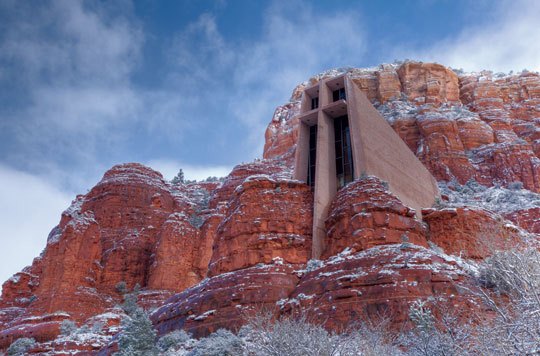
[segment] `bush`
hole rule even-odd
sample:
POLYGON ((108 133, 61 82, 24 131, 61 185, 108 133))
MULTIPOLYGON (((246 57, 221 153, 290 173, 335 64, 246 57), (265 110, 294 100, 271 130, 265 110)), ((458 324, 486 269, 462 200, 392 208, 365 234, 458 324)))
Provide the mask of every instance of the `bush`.
POLYGON ((425 301, 418 300, 410 306, 409 313, 409 317, 413 324, 413 329, 405 334, 401 335, 401 344, 407 349, 406 354, 413 355, 435 356, 454 355, 469 355, 472 348, 471 344, 472 330, 471 324, 462 320, 463 319, 450 310, 445 306, 435 302, 433 308, 437 311, 438 318, 436 318, 432 310, 425 301))
POLYGON ((268 317, 252 320, 251 327, 254 334, 254 347, 257 355, 268 356, 288 355, 293 356, 312 355, 329 356, 334 354, 337 342, 335 335, 329 333, 321 326, 309 324, 304 318, 294 319, 285 319, 274 322, 268 317))
POLYGON ((63 335, 68 336, 75 332, 77 330, 77 326, 75 322, 71 320, 67 319, 65 319, 61 322, 60 329, 60 334, 63 335))
POLYGON ((137 303, 139 292, 140 294, 140 288, 139 284, 136 284, 132 292, 130 293, 126 293, 122 296, 124 296, 124 301, 121 306, 121 307, 126 314, 131 315, 136 312, 139 308, 137 303))
POLYGON ((127 285, 125 281, 121 281, 116 284, 115 288, 117 292, 123 295, 127 293, 128 292, 127 285))
POLYGON ((480 281, 483 286, 494 289, 496 292, 508 294, 521 301, 528 300, 537 301, 540 311, 540 298, 537 297, 540 292, 540 252, 532 248, 528 248, 521 251, 513 250, 498 252, 489 258, 481 265, 480 272, 480 281))
POLYGON ((314 259, 309 259, 306 266, 306 272, 310 272, 316 270, 320 268, 324 265, 324 262, 320 260, 314 259))
POLYGON ((160 338, 157 343, 157 346, 160 351, 167 351, 172 348, 176 347, 185 343, 190 339, 190 335, 183 330, 176 330, 165 335, 160 338))
POLYGON ((231 332, 224 329, 219 329, 214 333, 205 338, 199 340, 192 351, 187 356, 238 356, 243 354, 244 346, 243 341, 237 336, 231 332))
POLYGON ((498 252, 484 262, 480 269, 480 281, 482 286, 487 287, 488 291, 481 291, 481 295, 488 306, 497 313, 497 317, 490 323, 485 324, 479 329, 478 346, 479 353, 490 354, 536 354, 540 352, 540 253, 532 246, 522 250, 514 250, 498 252), (498 298, 497 294, 505 294, 510 300, 498 298), (489 289, 495 292, 495 297, 489 293, 489 289))
POLYGON ((184 174, 182 169, 179 169, 179 171, 175 177, 171 180, 171 183, 176 185, 185 183, 185 181, 184 174))
POLYGON ((97 321, 92 325, 91 332, 97 334, 101 333, 102 332, 105 325, 106 324, 102 321, 97 321))
POLYGON ((508 184, 508 189, 513 190, 519 190, 523 189, 524 186, 522 182, 518 181, 516 181, 508 184))
POLYGON ((7 355, 24 355, 28 350, 34 346, 36 342, 33 338, 20 338, 15 341, 11 344, 7 350, 7 355))
MULTIPOLYGON (((355 330, 346 333, 338 334, 329 332, 321 325, 314 324, 307 321, 305 316, 301 316, 295 319, 290 318, 273 321, 270 313, 254 316, 249 322, 248 326, 242 331, 250 341, 249 350, 258 356, 279 356, 283 355, 300 356, 308 355, 329 356, 338 355, 342 356, 373 355, 381 356, 386 355, 398 355, 402 354, 396 346, 387 342, 392 339, 382 328, 377 329, 364 324, 355 330)), ((380 325, 385 325, 383 321, 380 325)))
POLYGON ((470 290, 476 295, 477 300, 483 300, 489 309, 496 313, 490 317, 473 320, 474 315, 458 317, 444 309, 439 302, 433 302, 430 310, 424 302, 416 302, 411 307, 409 315, 415 327, 410 332, 402 336, 402 344, 410 355, 530 355, 540 353, 540 252, 530 247, 520 250, 498 251, 479 265, 479 288, 470 290))

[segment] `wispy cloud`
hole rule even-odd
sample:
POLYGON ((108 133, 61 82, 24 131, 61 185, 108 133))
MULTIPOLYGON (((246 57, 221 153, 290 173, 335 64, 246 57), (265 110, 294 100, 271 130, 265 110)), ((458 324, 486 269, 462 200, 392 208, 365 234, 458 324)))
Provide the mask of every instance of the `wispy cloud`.
POLYGON ((5 128, 3 134, 13 140, 13 147, 9 147, 10 154, 3 157, 11 164, 26 168, 34 167, 43 172, 45 167, 52 165, 60 166, 64 161, 73 162, 85 160, 91 165, 98 161, 97 152, 98 147, 110 147, 110 143, 121 138, 122 131, 110 129, 121 123, 129 122, 138 106, 137 94, 130 85, 130 75, 138 62, 143 41, 142 31, 130 17, 129 3, 118 9, 107 8, 107 4, 60 0, 48 3, 30 4, 22 2, 4 2, 0 5, 3 11, 11 16, 0 42, 0 66, 10 69, 0 82, 3 88, 11 87, 20 102, 18 106, 0 111, 0 117, 5 128))
POLYGON ((323 16, 317 15, 309 3, 294 1, 286 4, 276 2, 267 9, 260 39, 254 42, 228 42, 220 32, 215 16, 204 14, 187 27, 185 31, 179 34, 169 52, 172 64, 183 73, 186 68, 192 75, 187 80, 191 88, 196 87, 204 103, 211 103, 207 109, 209 115, 218 115, 246 128, 245 145, 248 149, 251 158, 261 155, 263 143, 262 135, 275 107, 288 99, 294 87, 314 74, 329 68, 354 64, 365 54, 366 46, 363 29, 360 24, 361 14, 354 12, 343 13, 339 12, 327 13, 323 16), (217 98, 215 92, 220 92, 217 98))
POLYGON ((427 48, 421 49, 399 49, 396 57, 402 57, 416 58, 427 61, 436 61, 452 67, 473 71, 486 69, 505 72, 526 69, 540 71, 540 34, 538 27, 540 16, 540 2, 531 0, 521 0, 517 1, 505 1, 494 3, 487 18, 489 21, 468 25, 458 34, 449 36, 447 39, 427 48))
POLYGON ((45 181, 29 174, 0 165, 0 214, 2 221, 0 225, 0 237, 2 244, 0 251, 0 284, 12 275, 31 263, 33 258, 38 256, 41 251, 45 246, 48 233, 59 220, 62 211, 68 207, 73 195, 62 191, 45 181))

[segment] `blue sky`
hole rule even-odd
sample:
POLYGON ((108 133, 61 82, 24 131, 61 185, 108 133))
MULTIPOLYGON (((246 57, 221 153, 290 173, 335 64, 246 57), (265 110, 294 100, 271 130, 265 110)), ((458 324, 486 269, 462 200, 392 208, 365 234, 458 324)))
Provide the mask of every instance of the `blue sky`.
POLYGON ((250 1, 246 0, 196 1, 76 1, 66 0, 37 2, 10 0, 0 0, 0 240, 0 280, 4 279, 29 263, 44 247, 47 234, 76 193, 84 193, 100 179, 105 170, 117 163, 134 161, 148 164, 170 178, 182 167, 190 179, 200 179, 210 175, 225 175, 235 165, 261 156, 265 129, 276 106, 287 101, 296 84, 323 70, 343 66, 365 67, 407 58, 436 62, 468 70, 490 69, 497 71, 540 69, 540 3, 535 1, 461 1, 457 0, 379 1, 250 1))

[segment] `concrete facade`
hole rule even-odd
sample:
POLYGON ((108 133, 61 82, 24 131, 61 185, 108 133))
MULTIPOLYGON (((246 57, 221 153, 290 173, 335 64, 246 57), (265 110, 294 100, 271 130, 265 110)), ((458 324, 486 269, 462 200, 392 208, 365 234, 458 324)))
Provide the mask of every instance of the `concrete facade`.
POLYGON ((388 182, 390 191, 403 201, 403 203, 415 209, 421 219, 421 208, 432 206, 439 193, 436 181, 429 172, 349 77, 346 73, 345 75, 324 80, 313 86, 305 89, 301 103, 300 126, 295 161, 294 179, 307 181, 309 146, 309 127, 317 124, 316 159, 314 193, 312 258, 319 258, 324 250, 326 233, 325 223, 330 205, 338 189, 336 170, 334 130, 333 120, 344 115, 348 116, 354 168, 354 180, 364 175, 372 175, 388 182), (345 99, 333 100, 333 92, 340 89, 345 89, 345 99), (313 98, 318 98, 318 108, 311 109, 313 98))

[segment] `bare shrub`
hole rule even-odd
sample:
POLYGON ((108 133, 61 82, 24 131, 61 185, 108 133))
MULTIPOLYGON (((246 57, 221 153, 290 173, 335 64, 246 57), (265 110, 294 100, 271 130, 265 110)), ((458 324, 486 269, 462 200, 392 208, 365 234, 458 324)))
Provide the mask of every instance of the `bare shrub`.
POLYGON ((284 318, 277 320, 273 320, 270 313, 256 315, 251 318, 246 328, 242 330, 249 342, 250 351, 259 356, 279 356, 283 355, 300 356, 308 355, 329 356, 348 356, 359 355, 372 356, 397 355, 401 354, 398 348, 388 342, 387 334, 380 329, 374 328, 366 324, 362 324, 353 330, 339 334, 327 331, 322 325, 309 322, 304 315, 294 318, 284 318))
POLYGON ((487 289, 480 289, 480 294, 488 306, 496 312, 496 317, 491 321, 479 327, 476 343, 480 352, 503 354, 533 354, 540 353, 540 253, 532 247, 521 250, 512 250, 499 252, 490 257, 481 265, 479 282, 487 289))
POLYGON ((191 339, 189 334, 183 330, 176 330, 163 336, 158 340, 157 345, 158 349, 163 352, 184 345, 187 341, 191 339))
POLYGON ((447 310, 441 310, 443 304, 435 301, 429 307, 427 303, 418 301, 411 306, 409 316, 415 327, 409 332, 402 335, 403 345, 409 355, 530 355, 540 353, 540 253, 532 247, 520 250, 510 250, 496 252, 479 265, 478 288, 470 291, 495 314, 491 317, 478 317, 474 315, 469 316, 468 322, 447 310))
POLYGON ((401 335, 401 343, 406 349, 408 355, 440 356, 447 355, 467 355, 471 354, 471 340, 473 333, 472 325, 464 321, 463 317, 455 312, 439 301, 434 302, 430 307, 426 301, 418 300, 410 306, 409 312, 409 316, 414 326, 412 330, 401 335))

